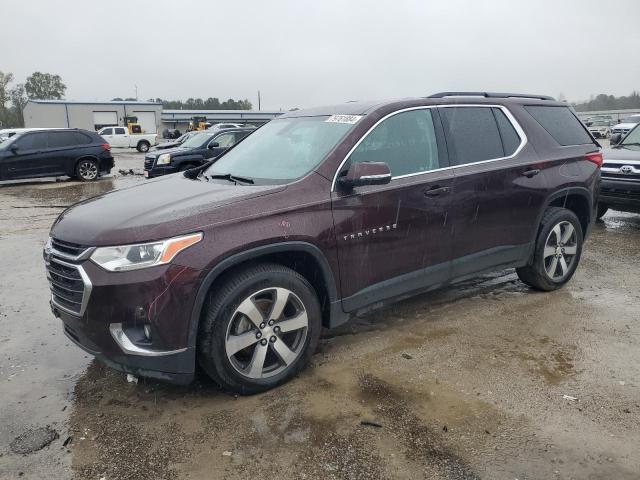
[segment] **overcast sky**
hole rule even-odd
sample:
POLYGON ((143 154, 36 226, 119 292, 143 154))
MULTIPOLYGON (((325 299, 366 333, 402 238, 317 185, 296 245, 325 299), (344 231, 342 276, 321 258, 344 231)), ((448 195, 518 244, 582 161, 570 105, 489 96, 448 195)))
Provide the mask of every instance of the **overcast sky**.
POLYGON ((257 107, 257 89, 262 92, 262 109, 285 109, 359 100, 420 96, 443 90, 487 90, 564 95, 572 102, 600 93, 623 95, 640 89, 640 0, 380 0, 358 1, 340 0, 142 1, 89 1, 13 0, 2 2, 0 30, 0 71, 13 72, 20 83, 34 70, 60 74, 67 86, 67 99, 95 101, 135 95, 134 84, 138 86, 139 98, 185 99, 189 97, 248 98, 257 107))

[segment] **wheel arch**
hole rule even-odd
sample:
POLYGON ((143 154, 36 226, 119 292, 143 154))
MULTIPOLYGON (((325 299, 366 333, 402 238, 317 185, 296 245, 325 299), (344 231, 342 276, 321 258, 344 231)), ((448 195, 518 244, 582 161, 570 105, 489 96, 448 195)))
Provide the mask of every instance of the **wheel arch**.
POLYGON ((328 261, 320 249, 311 243, 299 241, 293 241, 266 245, 239 252, 224 259, 208 272, 199 287, 191 314, 189 330, 189 347, 195 347, 201 315, 207 296, 216 283, 223 281, 226 275, 238 268, 253 264, 267 262, 276 263, 289 267, 304 276, 311 284, 318 295, 322 312, 322 325, 327 328, 334 327, 348 320, 348 315, 343 312, 338 296, 337 285, 331 268, 328 261))
POLYGON ((592 196, 588 189, 581 187, 571 187, 556 192, 548 198, 544 210, 554 206, 568 209, 573 212, 577 216, 582 228, 584 238, 586 238, 594 219, 594 208, 592 196))

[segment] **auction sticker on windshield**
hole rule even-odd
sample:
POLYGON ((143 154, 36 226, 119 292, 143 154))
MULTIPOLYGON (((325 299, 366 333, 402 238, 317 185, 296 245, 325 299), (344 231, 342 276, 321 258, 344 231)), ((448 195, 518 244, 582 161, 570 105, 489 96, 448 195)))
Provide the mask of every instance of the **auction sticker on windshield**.
POLYGON ((337 123, 341 123, 354 124, 363 117, 360 115, 331 115, 325 122, 337 123))

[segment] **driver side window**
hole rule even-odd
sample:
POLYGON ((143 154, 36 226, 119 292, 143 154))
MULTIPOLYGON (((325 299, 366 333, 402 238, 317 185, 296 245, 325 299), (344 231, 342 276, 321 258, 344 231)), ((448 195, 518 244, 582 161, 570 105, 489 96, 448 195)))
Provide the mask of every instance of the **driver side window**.
POLYGON ((386 119, 367 135, 350 156, 350 163, 373 162, 385 162, 389 167, 393 177, 424 172, 440 168, 435 130, 432 113, 429 109, 418 109, 399 113, 386 119))
POLYGON ((233 133, 228 133, 226 134, 220 135, 216 137, 213 141, 218 143, 220 148, 229 148, 234 145, 235 141, 235 134, 233 133))

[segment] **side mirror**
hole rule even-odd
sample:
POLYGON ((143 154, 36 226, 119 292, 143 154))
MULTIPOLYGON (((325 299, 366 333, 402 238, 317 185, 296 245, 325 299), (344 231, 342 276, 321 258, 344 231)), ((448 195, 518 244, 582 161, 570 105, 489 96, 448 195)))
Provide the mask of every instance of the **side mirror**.
POLYGON ((372 185, 379 185, 388 184, 392 178, 390 170, 387 164, 383 162, 365 162, 352 164, 346 174, 338 179, 338 183, 345 188, 351 188, 359 186, 372 185))
POLYGON ((622 139, 622 134, 618 133, 614 134, 612 134, 610 138, 610 144, 612 145, 616 145, 620 143, 622 139))
POLYGON ((19 149, 18 146, 14 145, 13 144, 10 148, 11 152, 14 154, 16 154, 17 153, 19 149))
POLYGON ((218 148, 220 146, 218 142, 213 142, 208 145, 208 148, 211 149, 218 148))

